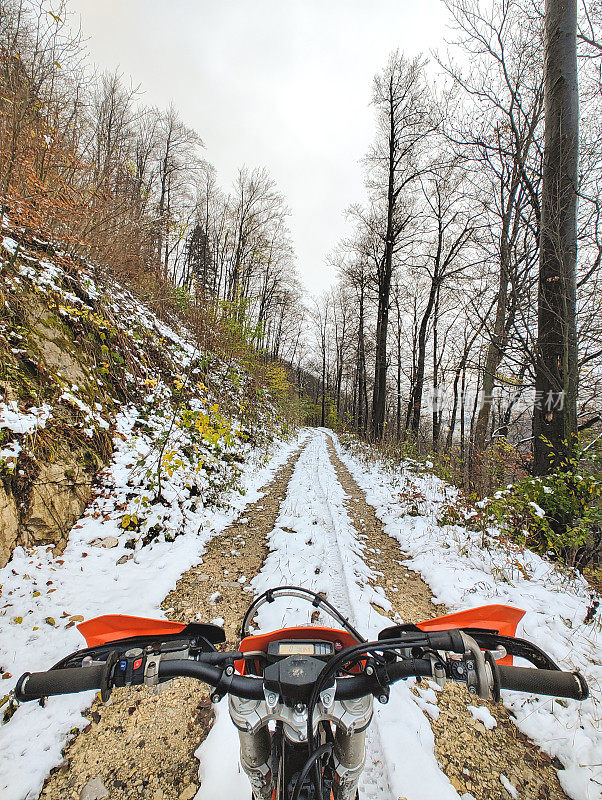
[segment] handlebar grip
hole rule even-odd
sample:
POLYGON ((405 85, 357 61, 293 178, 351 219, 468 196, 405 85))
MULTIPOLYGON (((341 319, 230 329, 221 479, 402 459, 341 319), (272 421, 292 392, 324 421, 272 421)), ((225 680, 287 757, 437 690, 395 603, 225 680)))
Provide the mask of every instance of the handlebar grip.
POLYGON ((588 698, 589 690, 586 681, 579 671, 567 672, 556 670, 537 669, 498 665, 498 670, 500 682, 500 688, 525 692, 582 700, 588 698))
POLYGON ((15 696, 20 701, 27 701, 49 696, 73 693, 90 690, 96 690, 101 688, 105 664, 93 665, 81 667, 57 669, 36 673, 26 673, 20 677, 15 690, 15 696))

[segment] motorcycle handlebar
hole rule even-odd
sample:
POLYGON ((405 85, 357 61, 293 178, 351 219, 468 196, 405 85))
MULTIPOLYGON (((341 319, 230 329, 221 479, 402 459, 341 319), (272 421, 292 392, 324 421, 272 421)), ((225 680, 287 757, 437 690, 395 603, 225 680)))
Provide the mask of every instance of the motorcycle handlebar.
MULTIPOLYGON (((369 676, 364 673, 336 679, 335 699, 340 700, 357 699, 374 692, 377 686, 389 683, 412 676, 432 676, 432 668, 430 660, 409 659, 377 668, 375 675, 369 676)), ((182 676, 195 678, 217 687, 221 680, 223 689, 236 696, 247 699, 264 699, 263 679, 254 677, 233 675, 223 683, 222 671, 218 668, 200 662, 184 660, 170 660, 160 664, 159 677, 166 678, 182 676)))
MULTIPOLYGON (((105 664, 94 665, 82 667, 55 669, 38 673, 26 673, 19 679, 15 691, 16 698, 20 701, 33 700, 48 696, 100 689, 107 678, 105 664)), ((497 666, 499 688, 582 700, 588 697, 588 687, 581 673, 505 666, 497 666)), ((263 679, 235 674, 226 677, 221 667, 185 658, 161 661, 159 667, 159 678, 165 680, 175 677, 190 677, 204 682, 214 687, 223 694, 229 693, 242 698, 259 700, 264 698, 263 679)), ((338 700, 356 699, 378 691, 378 687, 412 676, 432 677, 432 662, 426 659, 405 659, 377 667, 373 675, 361 674, 336 679, 336 696, 338 700)))
MULTIPOLYGON (((18 681, 15 694, 19 701, 28 701, 54 695, 73 693, 101 688, 106 665, 92 665, 83 667, 57 669, 33 674, 25 673, 18 681)), ((221 668, 199 661, 184 659, 174 659, 161 662, 159 666, 159 678, 165 680, 175 677, 188 677, 200 680, 214 687, 221 687, 224 691, 245 699, 260 699, 264 698, 263 679, 235 674, 226 678, 221 668)), ((356 699, 373 692, 378 683, 390 682, 416 675, 431 675, 431 661, 411 659, 376 669, 376 677, 363 674, 337 679, 335 698, 342 700, 356 699)))
MULTIPOLYGON (((412 659, 376 669, 376 677, 364 674, 336 679, 335 698, 339 700, 357 699, 373 692, 379 683, 387 683, 407 677, 419 675, 431 675, 431 662, 426 660, 416 660, 412 659)), ((218 668, 200 662, 184 660, 170 660, 160 664, 159 673, 160 678, 183 677, 196 678, 216 687, 222 679, 222 671, 218 668)), ((264 699, 263 679, 233 674, 222 685, 232 695, 247 699, 264 699)))

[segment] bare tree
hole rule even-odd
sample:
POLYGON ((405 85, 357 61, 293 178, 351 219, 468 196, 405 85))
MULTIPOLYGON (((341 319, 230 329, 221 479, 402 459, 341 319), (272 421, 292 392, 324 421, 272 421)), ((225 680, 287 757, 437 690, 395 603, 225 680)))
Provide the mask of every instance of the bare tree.
POLYGON ((541 17, 534 7, 520 0, 507 0, 494 4, 483 3, 478 0, 445 0, 459 37, 454 44, 469 56, 469 65, 461 68, 450 59, 439 60, 462 98, 470 102, 464 114, 450 113, 444 127, 451 141, 462 146, 469 170, 472 161, 477 185, 490 220, 491 260, 497 264, 497 286, 493 320, 482 318, 488 341, 482 377, 482 399, 475 426, 474 447, 481 451, 487 443, 491 405, 500 365, 506 355, 512 323, 511 298, 524 289, 516 284, 517 266, 513 259, 517 243, 531 223, 531 234, 536 240, 539 226, 539 202, 538 185, 541 155, 538 140, 543 101, 543 89, 541 65, 541 17), (532 220, 526 221, 530 208, 532 220))
POLYGON ((576 451, 578 374, 576 312, 577 209, 578 183, 579 123, 576 41, 577 23, 577 0, 547 0, 544 72, 545 135, 542 198, 536 387, 536 399, 533 418, 534 452, 534 470, 536 474, 545 474, 554 469, 569 467, 576 451))
POLYGON ((458 279, 471 265, 464 252, 471 242, 475 229, 475 218, 461 203, 462 196, 458 186, 458 177, 453 166, 446 166, 439 172, 433 172, 423 184, 425 211, 432 225, 432 240, 422 268, 427 276, 427 301, 423 310, 418 331, 416 365, 412 395, 410 400, 411 408, 410 428, 414 436, 418 437, 424 387, 428 328, 437 305, 442 286, 453 278, 458 279))
POLYGON ((424 64, 419 58, 409 62, 398 52, 393 52, 383 72, 377 75, 374 82, 373 102, 378 111, 378 125, 377 140, 367 160, 370 167, 369 182, 374 206, 381 214, 373 213, 372 217, 378 219, 382 248, 377 271, 378 303, 375 350, 375 365, 371 425, 371 434, 376 439, 382 438, 386 406, 387 374, 387 344, 390 298, 395 255, 399 248, 401 235, 407 227, 412 216, 411 209, 404 192, 421 175, 422 165, 420 161, 421 149, 427 132, 433 128, 427 88, 423 73, 424 64))
POLYGON ((199 152, 202 142, 198 134, 183 123, 174 107, 170 107, 160 120, 158 153, 159 175, 158 181, 159 185, 157 205, 159 220, 159 227, 157 239, 157 255, 162 268, 162 276, 165 281, 169 276, 169 258, 174 249, 174 238, 176 246, 184 240, 184 232, 177 219, 178 201, 185 200, 190 204, 192 200, 193 175, 200 169, 201 163, 199 152))

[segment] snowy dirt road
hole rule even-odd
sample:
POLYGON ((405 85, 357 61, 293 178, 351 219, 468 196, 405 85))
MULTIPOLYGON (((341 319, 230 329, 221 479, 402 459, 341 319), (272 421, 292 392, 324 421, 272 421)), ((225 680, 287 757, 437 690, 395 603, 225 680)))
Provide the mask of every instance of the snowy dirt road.
MULTIPOLYGON (((412 622, 446 612, 444 607, 432 605, 430 588, 408 567, 399 543, 385 532, 367 498, 336 453, 329 433, 313 430, 279 471, 261 499, 246 508, 243 516, 210 541, 201 562, 183 575, 162 606, 172 618, 223 621, 229 644, 234 645, 244 610, 254 595, 276 585, 297 584, 324 593, 367 637, 373 637, 392 620, 412 622)), ((361 797, 373 800, 452 800, 505 800, 513 796, 539 800, 565 798, 550 758, 539 752, 515 727, 505 709, 478 701, 471 712, 466 707, 475 701, 456 686, 437 692, 432 685, 407 682, 394 685, 388 706, 377 705, 369 734, 366 767, 361 785, 361 797)), ((189 681, 177 681, 159 697, 148 697, 146 690, 116 692, 116 705, 105 708, 95 705, 89 727, 65 751, 63 765, 50 776, 41 797, 79 800, 82 789, 92 779, 99 779, 112 800, 190 800, 198 789, 197 800, 250 800, 250 787, 238 764, 238 736, 230 721, 225 700, 212 710, 205 690, 189 681), (192 757, 198 743, 197 760, 192 757)), ((256 621, 261 631, 309 621, 309 609, 293 599, 262 607, 256 621)))
MULTIPOLYGON (((319 431, 312 434, 295 467, 275 527, 267 535, 269 554, 251 585, 257 594, 279 584, 300 585, 325 594, 367 637, 373 637, 392 620, 415 621, 446 611, 432 607, 429 587, 403 564, 404 556, 397 542, 386 534, 355 481, 335 453, 329 434, 319 431)), ((394 686, 388 706, 377 706, 369 734, 366 766, 361 785, 361 797, 376 800, 443 800, 460 797, 478 800, 506 800, 518 786, 523 798, 565 798, 549 760, 518 733, 503 708, 480 704, 475 714, 496 727, 489 730, 467 710, 468 697, 452 687, 439 694, 430 686, 417 687, 410 681, 394 686), (439 718, 446 721, 433 732, 439 718)), ((218 707, 216 723, 199 750, 201 785, 198 800, 248 796, 248 786, 237 765, 238 739, 224 704, 218 707)), ((313 609, 293 599, 262 607, 256 621, 261 631, 309 621, 313 609)), ((312 621, 329 624, 327 618, 316 620, 312 621)))

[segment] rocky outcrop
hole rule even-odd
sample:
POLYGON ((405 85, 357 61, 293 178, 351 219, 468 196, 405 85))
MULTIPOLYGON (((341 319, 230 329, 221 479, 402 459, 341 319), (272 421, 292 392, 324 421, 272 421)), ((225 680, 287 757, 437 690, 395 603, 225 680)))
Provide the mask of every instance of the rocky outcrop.
POLYGON ((12 551, 16 545, 32 546, 52 543, 60 551, 65 548, 71 527, 83 512, 91 496, 93 475, 97 464, 92 468, 82 465, 91 462, 80 449, 69 450, 63 445, 52 460, 40 463, 36 477, 28 484, 26 494, 17 501, 10 486, 8 491, 0 485, 0 566, 4 566, 10 558, 12 551))
POLYGON ((13 549, 17 542, 19 530, 19 517, 15 500, 11 495, 6 492, 4 488, 0 485, 0 566, 4 566, 9 559, 13 549))
POLYGON ((37 349, 41 361, 46 367, 59 374, 68 382, 84 385, 90 381, 90 372, 84 353, 77 354, 75 343, 66 336, 66 329, 53 314, 45 310, 41 304, 30 305, 27 311, 27 317, 31 327, 31 339, 37 349))
POLYGON ((22 536, 24 544, 31 545, 50 543, 56 544, 59 549, 63 549, 66 544, 69 531, 76 519, 80 517, 91 496, 92 477, 82 467, 78 460, 77 453, 67 455, 63 451, 58 460, 43 464, 31 488, 31 493, 27 509, 22 513, 23 531, 22 536))

